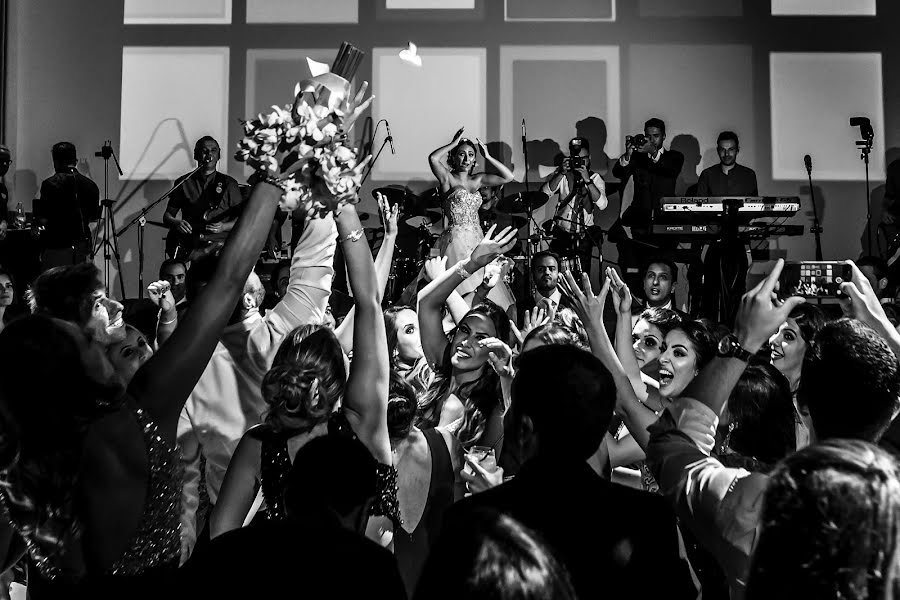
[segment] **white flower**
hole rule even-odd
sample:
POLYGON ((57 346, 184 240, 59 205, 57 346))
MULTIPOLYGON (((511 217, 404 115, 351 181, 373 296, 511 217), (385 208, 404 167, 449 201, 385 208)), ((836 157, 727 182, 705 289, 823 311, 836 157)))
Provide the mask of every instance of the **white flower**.
POLYGON ((356 157, 355 152, 349 148, 345 146, 339 146, 333 151, 333 155, 336 160, 344 163, 348 163, 356 157))

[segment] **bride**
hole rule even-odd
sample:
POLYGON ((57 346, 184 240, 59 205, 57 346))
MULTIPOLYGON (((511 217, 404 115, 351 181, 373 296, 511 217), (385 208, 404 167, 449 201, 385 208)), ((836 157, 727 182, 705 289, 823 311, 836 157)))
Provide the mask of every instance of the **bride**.
MULTIPOLYGON (((451 265, 468 256, 471 251, 484 237, 478 214, 479 209, 488 207, 489 200, 483 199, 479 189, 483 187, 501 186, 513 180, 513 173, 503 164, 490 155, 485 144, 476 138, 477 145, 470 140, 462 137, 464 128, 460 128, 455 134, 451 142, 433 151, 429 156, 430 168, 440 184, 444 212, 449 224, 439 239, 438 245, 441 255, 447 257, 447 264, 451 265), (492 165, 500 174, 474 173, 479 148, 487 164, 492 165), (442 159, 449 151, 449 158, 447 163, 442 159)), ((499 284, 490 290, 488 297, 504 309, 515 301, 507 284, 499 284)), ((457 288, 457 292, 464 296, 473 291, 483 280, 483 270, 474 274, 457 288)))

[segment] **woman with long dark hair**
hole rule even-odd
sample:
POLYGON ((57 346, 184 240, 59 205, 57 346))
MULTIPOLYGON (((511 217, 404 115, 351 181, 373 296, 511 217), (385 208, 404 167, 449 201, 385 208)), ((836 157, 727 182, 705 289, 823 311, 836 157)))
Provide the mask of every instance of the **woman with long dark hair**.
POLYGON ((396 507, 396 473, 391 466, 392 459, 386 421, 389 373, 384 324, 377 291, 378 286, 371 251, 354 233, 362 229, 354 206, 345 206, 336 220, 348 268, 348 278, 355 301, 355 319, 353 325, 354 358, 347 374, 340 343, 330 329, 312 325, 301 326, 284 340, 262 385, 268 409, 261 424, 247 431, 236 448, 211 517, 210 535, 214 537, 242 526, 253 503, 260 484, 266 504, 268 518, 284 518, 282 499, 283 483, 297 450, 310 440, 322 435, 345 435, 358 437, 382 466, 383 496, 377 508, 399 523, 396 507))
POLYGON ((11 273, 7 269, 0 268, 0 332, 4 328, 9 321, 16 316, 22 313, 20 307, 20 303, 16 295, 15 281, 11 273))
POLYGON ((487 301, 472 308, 453 330, 449 340, 443 331, 441 310, 446 299, 461 282, 511 248, 515 241, 516 231, 508 227, 495 235, 493 226, 467 258, 457 263, 423 289, 419 297, 419 322, 425 356, 435 373, 435 379, 427 395, 420 404, 421 415, 418 424, 422 428, 442 426, 457 434, 464 449, 476 445, 493 447, 499 455, 503 433, 502 421, 505 408, 500 378, 497 372, 509 364, 511 353, 507 345, 510 338, 510 324, 505 312, 493 302, 487 301))
POLYGON ((30 598, 119 597, 159 597, 171 592, 180 557, 181 480, 175 439, 178 419, 185 401, 204 370, 254 263, 258 258, 278 204, 282 189, 268 183, 257 184, 243 213, 223 249, 215 274, 168 343, 139 369, 126 389, 107 359, 103 345, 122 335, 121 305, 106 298, 99 271, 92 266, 56 267, 38 277, 33 288, 36 309, 71 320, 65 321, 39 314, 12 322, 0 335, 0 369, 4 382, 0 394, 0 502, 3 506, 1 569, 7 567, 28 552, 30 598))
POLYGON ((414 390, 417 397, 423 396, 431 386, 434 376, 425 358, 419 328, 418 314, 411 306, 398 305, 387 308, 383 311, 386 334, 388 353, 392 370, 402 377, 414 390))

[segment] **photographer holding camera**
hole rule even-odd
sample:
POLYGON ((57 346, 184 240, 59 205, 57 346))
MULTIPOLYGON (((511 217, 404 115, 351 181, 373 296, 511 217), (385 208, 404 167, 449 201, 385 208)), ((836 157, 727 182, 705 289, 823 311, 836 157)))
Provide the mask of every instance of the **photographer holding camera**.
POLYGON ((590 170, 590 146, 587 138, 575 137, 569 143, 569 156, 564 157, 559 167, 546 179, 540 191, 550 196, 558 194, 557 205, 550 229, 554 239, 549 244, 551 250, 565 257, 578 256, 583 273, 590 274, 593 247, 602 243, 599 234, 591 229, 594 225, 593 211, 595 206, 602 211, 607 207, 608 201, 605 190, 605 183, 600 175, 590 170))
POLYGON ((634 178, 634 195, 632 203, 621 214, 621 225, 631 228, 631 238, 634 243, 620 243, 620 262, 625 268, 626 283, 639 289, 641 280, 640 268, 651 256, 661 254, 660 250, 671 246, 676 240, 661 239, 651 234, 651 222, 653 211, 657 209, 661 198, 675 195, 676 180, 682 169, 684 158, 680 152, 664 148, 663 144, 666 138, 666 124, 659 118, 652 118, 645 122, 643 135, 625 136, 625 151, 613 167, 612 174, 621 181, 623 190, 629 178, 634 178))

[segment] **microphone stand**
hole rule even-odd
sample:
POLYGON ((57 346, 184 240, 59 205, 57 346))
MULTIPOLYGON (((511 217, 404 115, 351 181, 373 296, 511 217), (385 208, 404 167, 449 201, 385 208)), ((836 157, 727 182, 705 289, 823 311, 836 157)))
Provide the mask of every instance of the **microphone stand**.
POLYGON ((870 192, 869 165, 869 155, 872 149, 874 133, 869 133, 864 131, 865 139, 861 141, 857 141, 856 144, 859 148, 861 153, 860 158, 864 161, 865 169, 865 179, 866 191, 864 196, 866 207, 866 226, 867 248, 867 255, 872 256, 871 217, 871 209, 869 197, 870 192))
POLYGON ((811 201, 813 209, 813 223, 812 232, 814 233, 816 250, 815 248, 815 261, 823 261, 823 256, 821 242, 821 237, 822 229, 818 217, 811 174, 811 166, 808 166, 807 169, 811 201))
POLYGON ((138 298, 143 299, 144 283, 143 275, 144 267, 144 234, 147 221, 146 216, 153 208, 182 186, 205 165, 201 162, 195 169, 161 196, 139 212, 137 216, 133 219, 118 232, 115 237, 116 240, 136 224, 139 224, 138 235, 138 248, 139 268, 138 281, 139 289, 138 298))
MULTIPOLYGON (((526 264, 525 293, 529 295, 532 293, 533 278, 531 266, 532 256, 533 256, 531 239, 532 235, 533 210, 530 201, 529 201, 526 207, 527 225, 527 232, 525 248, 526 264)), ((524 160, 524 181, 526 197, 529 197, 530 188, 529 181, 529 164, 527 147, 525 117, 522 120, 522 149, 524 160)))
MULTIPOLYGON (((393 141, 392 136, 388 135, 382 142, 378 151, 369 165, 369 167, 360 183, 361 186, 367 180, 373 169, 380 155, 384 149, 386 144, 393 141)), ((375 128, 372 133, 373 140, 381 123, 386 121, 383 119, 376 123, 375 128)))

